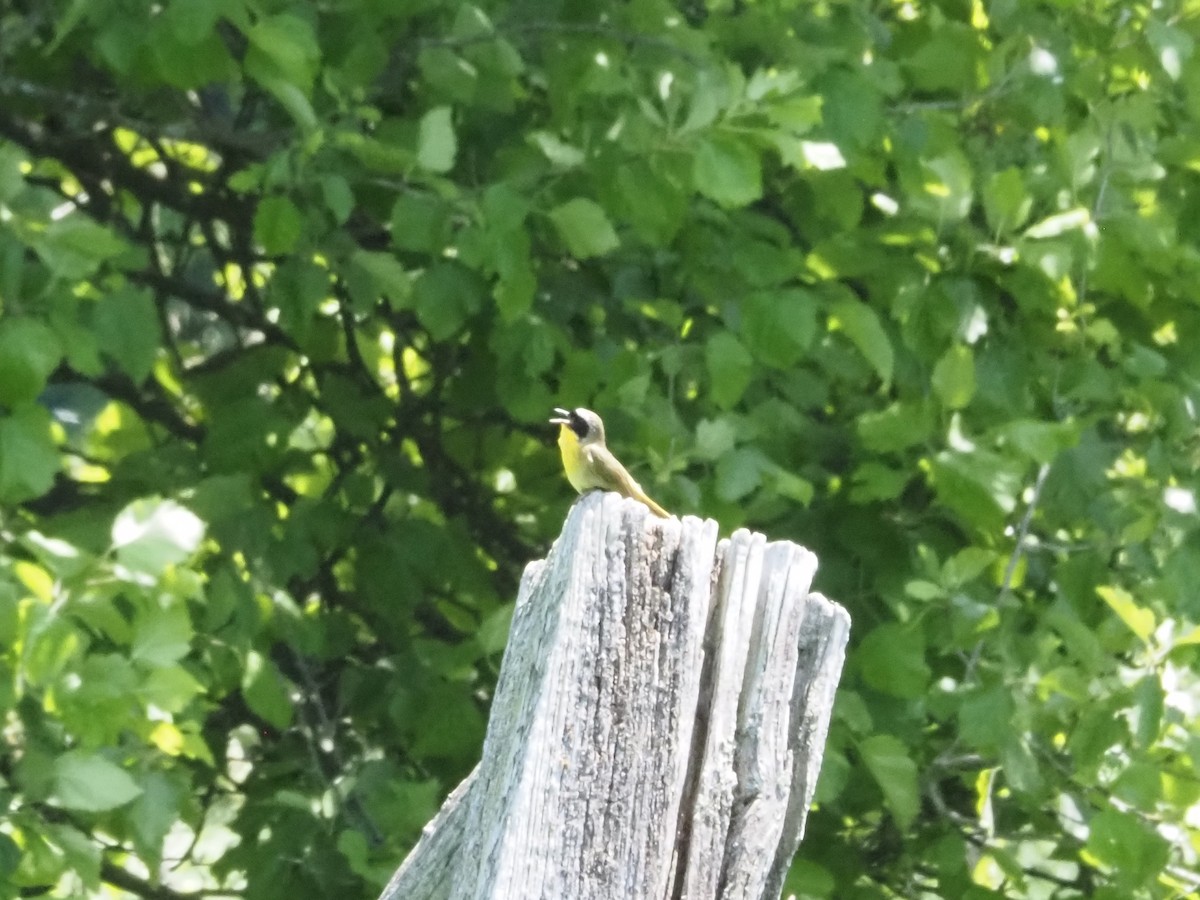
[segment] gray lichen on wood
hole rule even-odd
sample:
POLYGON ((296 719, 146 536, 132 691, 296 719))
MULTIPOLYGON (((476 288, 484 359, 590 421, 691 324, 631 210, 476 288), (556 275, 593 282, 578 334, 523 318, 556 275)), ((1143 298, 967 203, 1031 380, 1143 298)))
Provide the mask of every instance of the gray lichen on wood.
POLYGON ((850 622, 844 610, 810 590, 817 559, 802 547, 742 531, 718 543, 716 522, 694 518, 656 520, 643 505, 609 494, 591 494, 578 501, 546 560, 530 564, 524 572, 480 765, 451 796, 385 890, 380 900, 424 900, 428 898, 657 898, 776 897, 799 841, 813 793, 850 622))

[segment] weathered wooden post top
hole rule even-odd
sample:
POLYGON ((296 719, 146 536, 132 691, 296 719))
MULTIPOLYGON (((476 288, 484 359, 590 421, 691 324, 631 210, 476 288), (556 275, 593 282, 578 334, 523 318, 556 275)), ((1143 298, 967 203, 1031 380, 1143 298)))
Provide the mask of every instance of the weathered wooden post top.
POLYGON ((716 522, 689 517, 661 521, 635 500, 593 492, 576 503, 546 560, 531 563, 524 572, 480 764, 449 798, 390 882, 380 900, 492 898, 496 900, 595 900, 776 898, 801 837, 813 792, 849 629, 847 612, 809 589, 818 561, 807 549, 742 530, 718 542, 716 522))

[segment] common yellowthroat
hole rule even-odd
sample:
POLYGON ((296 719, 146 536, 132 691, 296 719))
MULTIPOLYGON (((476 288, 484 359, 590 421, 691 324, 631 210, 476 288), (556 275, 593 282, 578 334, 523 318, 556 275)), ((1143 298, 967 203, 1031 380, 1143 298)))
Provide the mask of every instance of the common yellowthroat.
POLYGON ((668 518, 670 514, 650 498, 606 446, 603 422, 595 412, 581 407, 571 411, 555 407, 556 416, 548 421, 560 425, 558 443, 568 481, 581 494, 593 489, 612 491, 644 503, 657 517, 668 518))

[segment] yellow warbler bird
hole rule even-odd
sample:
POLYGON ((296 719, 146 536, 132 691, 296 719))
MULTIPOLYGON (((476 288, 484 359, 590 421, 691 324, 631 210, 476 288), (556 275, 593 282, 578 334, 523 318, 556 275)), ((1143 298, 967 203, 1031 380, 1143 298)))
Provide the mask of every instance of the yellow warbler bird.
POLYGON ((560 425, 558 442, 566 475, 571 485, 581 494, 593 489, 613 491, 643 503, 658 517, 668 518, 670 514, 650 498, 606 446, 603 422, 595 412, 584 408, 577 408, 572 411, 556 408, 557 416, 548 421, 560 425))

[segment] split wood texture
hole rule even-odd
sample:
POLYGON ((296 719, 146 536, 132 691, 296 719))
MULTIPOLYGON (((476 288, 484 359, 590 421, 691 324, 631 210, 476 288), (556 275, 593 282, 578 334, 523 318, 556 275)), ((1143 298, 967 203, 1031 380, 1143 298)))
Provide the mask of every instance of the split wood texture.
POLYGON ((659 521, 635 501, 593 492, 576 503, 546 560, 530 563, 523 576, 479 766, 449 797, 382 894, 381 900, 594 900, 778 898, 811 802, 850 626, 845 610, 809 589, 818 561, 807 549, 743 530, 718 543, 716 522, 692 517, 659 521))

